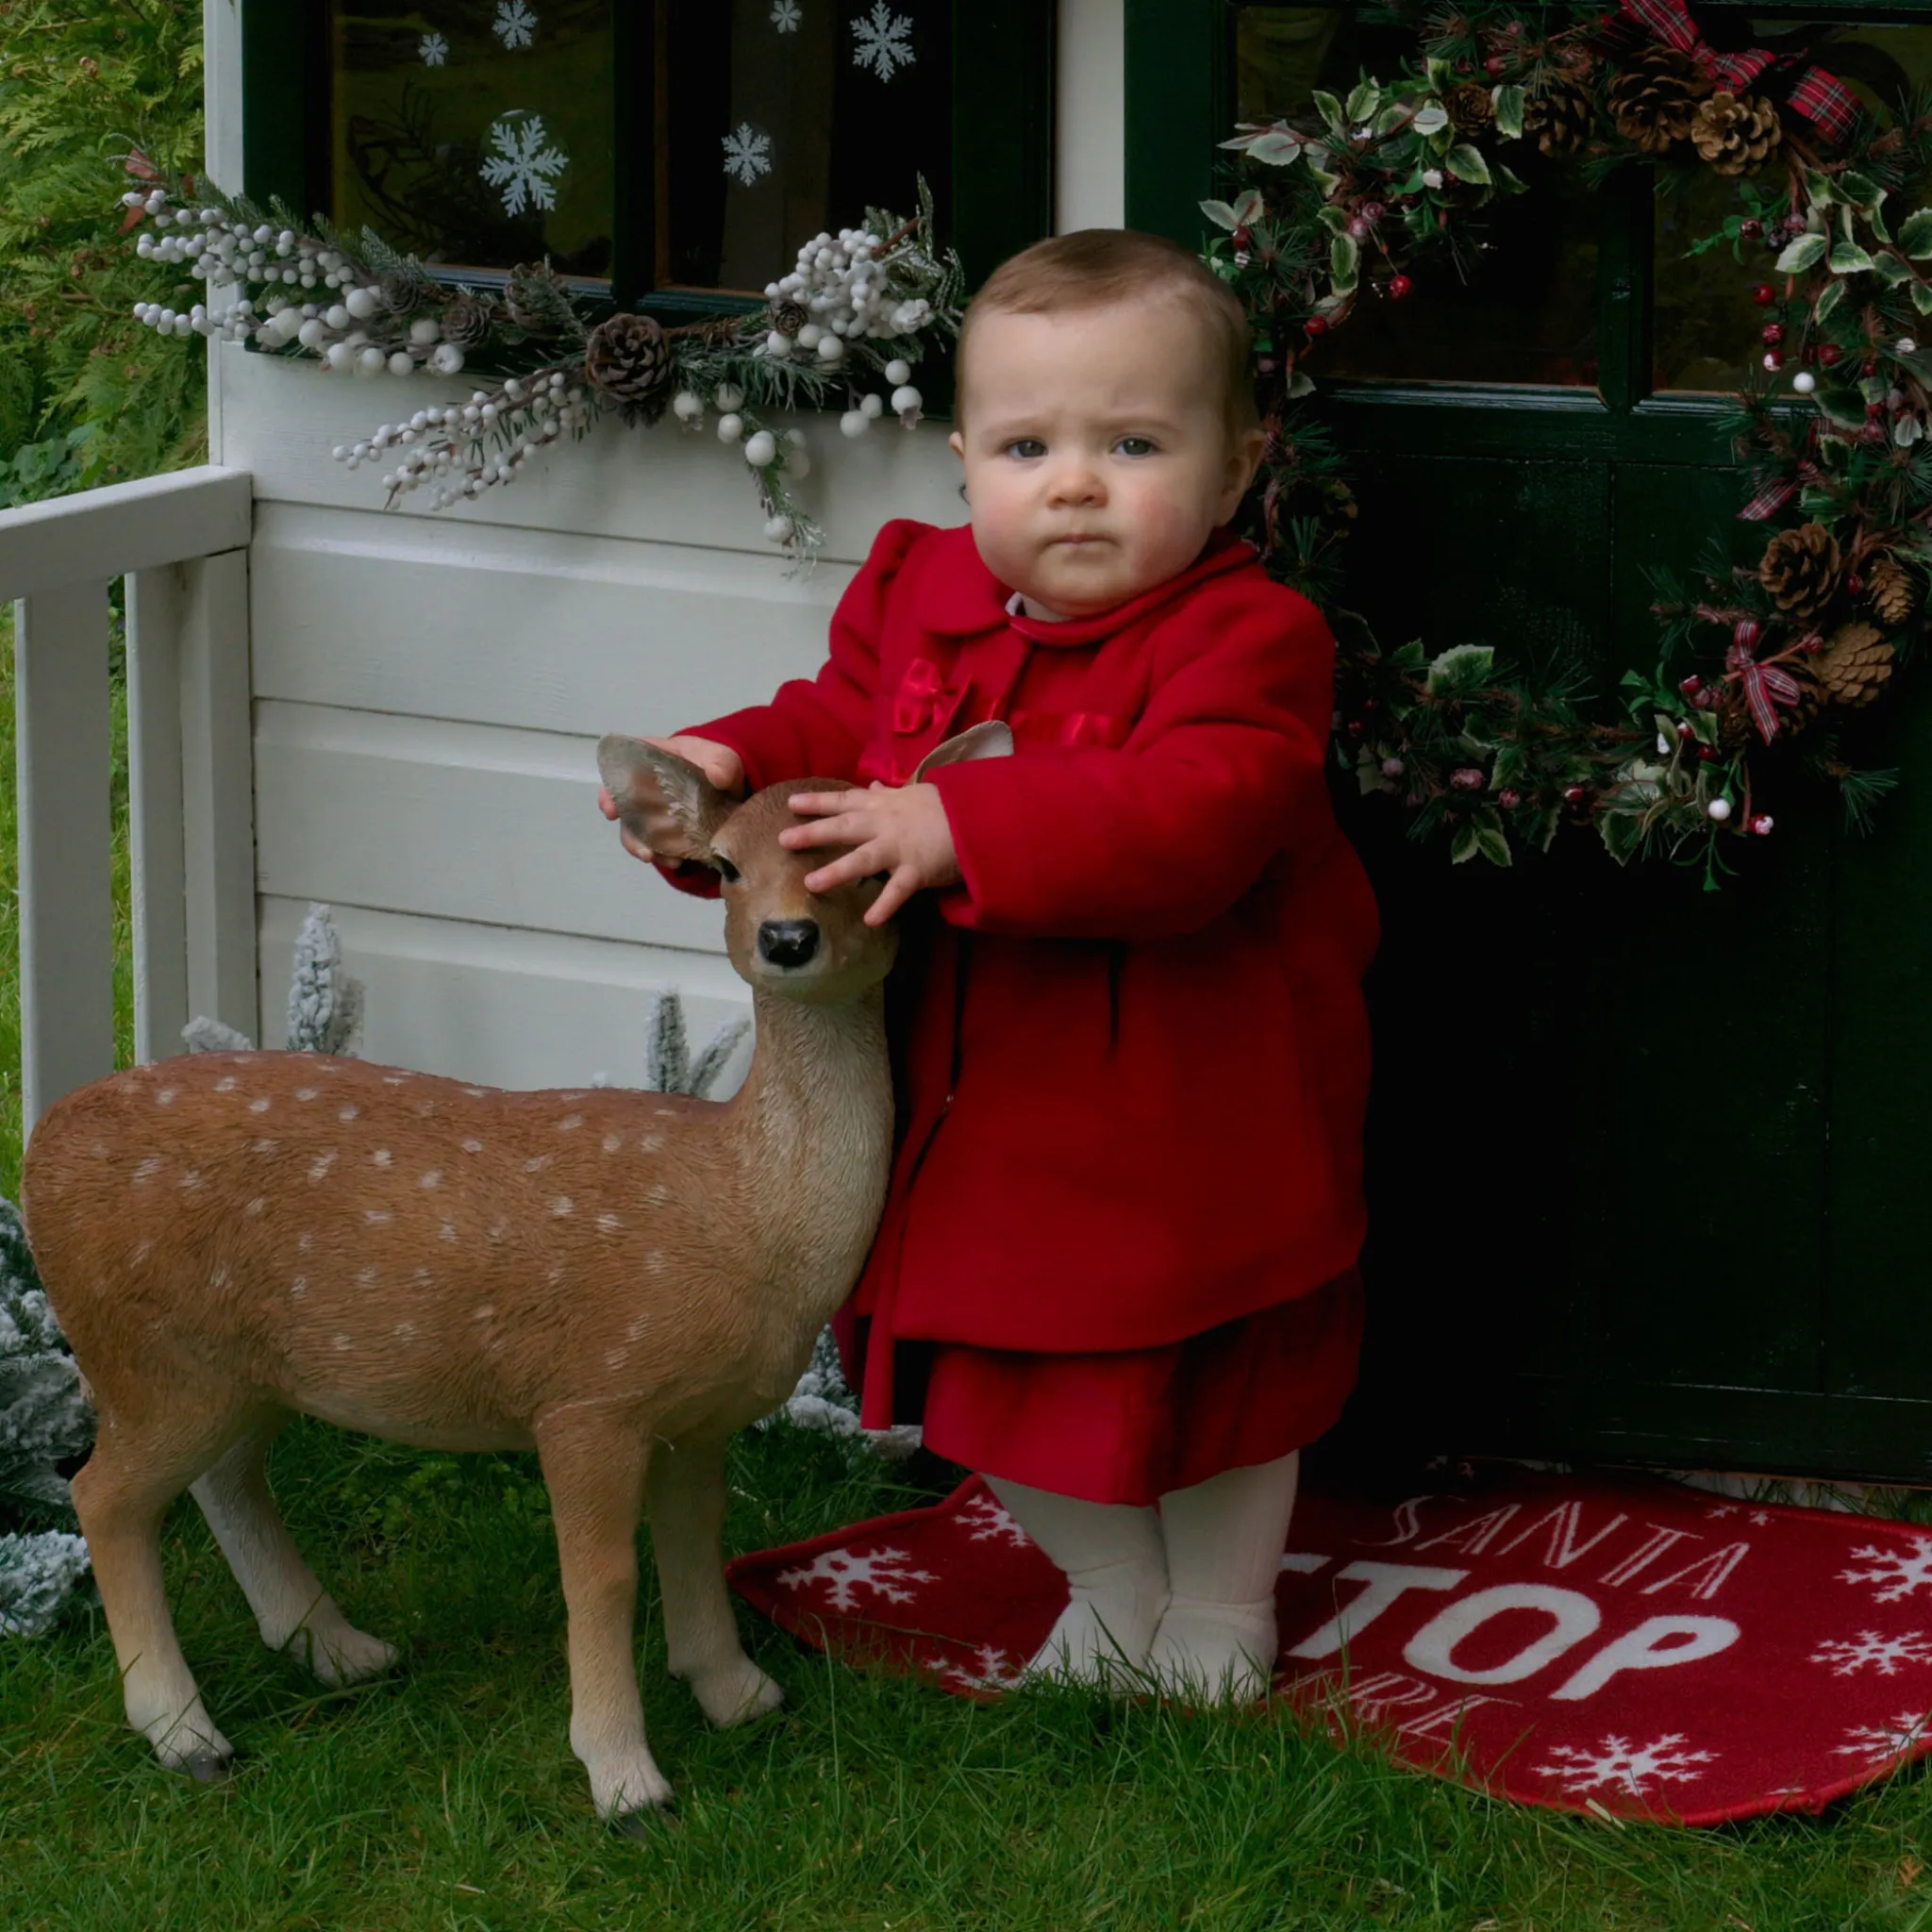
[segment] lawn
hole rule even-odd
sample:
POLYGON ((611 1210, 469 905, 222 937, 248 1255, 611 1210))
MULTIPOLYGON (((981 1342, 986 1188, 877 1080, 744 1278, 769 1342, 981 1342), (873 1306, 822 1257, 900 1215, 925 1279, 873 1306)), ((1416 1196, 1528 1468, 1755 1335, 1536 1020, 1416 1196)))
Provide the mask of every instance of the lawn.
MULTIPOLYGON (((232 1782, 208 1790, 159 1770, 123 1722, 108 1635, 97 1612, 77 1607, 45 1641, 0 1641, 0 1927, 104 1932, 361 1932, 621 1928, 1070 1932, 1075 1927, 1429 1932, 1932 1932, 1932 1784, 1907 1774, 1812 1821, 1787 1819, 1699 1833, 1615 1826, 1501 1806, 1263 1714, 1194 1716, 1055 1692, 971 1706, 903 1679, 854 1674, 746 1617, 753 1654, 788 1687, 789 1709, 748 1731, 710 1733, 680 1687, 666 1683, 651 1591, 641 1608, 641 1659, 655 1753, 680 1790, 679 1817, 640 1843, 600 1830, 568 1743, 562 1608, 544 1497, 531 1457, 425 1456, 303 1423, 276 1448, 274 1480, 295 1532, 355 1622, 403 1645, 406 1665, 391 1681, 325 1695, 289 1660, 262 1651, 242 1601, 192 1505, 175 1512, 166 1544, 180 1632, 215 1717, 246 1755, 232 1782)), ((786 1427, 746 1435, 733 1454, 730 1549, 806 1536, 939 1493, 953 1474, 934 1465, 896 1472, 859 1450, 786 1427)), ((0 782, 0 1070, 10 1125, 0 1124, 0 1190, 18 1176, 17 982, 11 788, 0 782)), ((125 775, 117 777, 121 1028, 127 1035, 125 775)), ((0 652, 0 761, 12 765, 10 651, 0 652)))

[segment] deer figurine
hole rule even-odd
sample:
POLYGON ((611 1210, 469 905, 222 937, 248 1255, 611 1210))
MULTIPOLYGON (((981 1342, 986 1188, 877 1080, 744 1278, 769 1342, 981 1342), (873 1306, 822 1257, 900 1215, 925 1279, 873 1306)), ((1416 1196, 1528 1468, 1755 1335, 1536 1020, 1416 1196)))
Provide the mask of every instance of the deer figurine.
MULTIPOLYGON (((829 781, 784 783, 737 804, 680 758, 615 736, 599 744, 600 773, 626 819, 667 805, 678 831, 657 847, 721 873, 729 959, 753 991, 757 1048, 741 1091, 724 1104, 624 1090, 511 1092, 313 1054, 253 1052, 173 1058, 112 1075, 68 1095, 37 1124, 22 1188, 34 1257, 98 1412, 98 1440, 72 1486, 123 1676, 126 1714, 165 1764, 211 1780, 232 1758, 181 1653, 163 1589, 158 1527, 173 1498, 191 1488, 272 1647, 293 1649, 325 1684, 356 1682, 394 1662, 392 1646, 351 1626, 292 1543, 265 1482, 265 1452, 294 1412, 441 1451, 536 1448, 551 1499, 567 1610, 573 1743, 602 1817, 632 1831, 673 1796, 648 1748, 633 1654, 637 1525, 648 1502, 672 1674, 686 1679, 711 1723, 731 1725, 776 1707, 782 1691, 743 1652, 724 1583, 721 1549, 727 1437, 783 1402, 861 1266, 885 1198, 893 1113, 881 1008, 895 934, 865 924, 871 883, 813 896, 802 884, 818 857, 779 846, 791 794, 829 781)), ((942 744, 924 765, 1011 751, 1007 726, 992 724, 942 744)))

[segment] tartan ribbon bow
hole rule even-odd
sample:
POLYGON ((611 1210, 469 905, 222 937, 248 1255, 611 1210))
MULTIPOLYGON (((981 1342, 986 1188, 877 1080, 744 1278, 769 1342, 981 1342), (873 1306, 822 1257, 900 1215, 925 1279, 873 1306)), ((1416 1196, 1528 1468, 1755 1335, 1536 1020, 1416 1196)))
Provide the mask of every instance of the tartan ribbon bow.
POLYGON ((1689 57, 1706 73, 1732 92, 1741 93, 1774 69, 1778 70, 1775 91, 1789 109, 1811 124, 1831 142, 1840 143, 1851 138, 1860 111, 1857 97, 1846 85, 1824 68, 1762 49, 1749 49, 1734 54, 1721 54, 1703 40, 1684 0, 1621 0, 1622 15, 1611 22, 1610 41, 1627 41, 1632 27, 1689 57))
POLYGON ((1779 728, 1776 708, 1796 704, 1801 694, 1801 686, 1791 675, 1777 665, 1760 665, 1752 658, 1752 644, 1740 639, 1730 645, 1725 658, 1726 670, 1738 677, 1754 723, 1766 742, 1771 742, 1779 728))
POLYGON ((1817 478, 1820 473, 1816 464, 1808 459, 1802 462, 1791 476, 1775 478, 1764 485, 1738 513, 1739 520, 1766 521, 1778 512, 1796 496, 1806 484, 1817 478))

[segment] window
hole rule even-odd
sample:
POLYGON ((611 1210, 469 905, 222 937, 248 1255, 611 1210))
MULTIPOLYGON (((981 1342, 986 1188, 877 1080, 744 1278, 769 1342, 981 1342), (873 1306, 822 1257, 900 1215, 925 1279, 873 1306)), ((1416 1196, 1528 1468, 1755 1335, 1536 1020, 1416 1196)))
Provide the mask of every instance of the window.
POLYGON ((542 255, 582 285, 607 288, 617 305, 674 309, 756 302, 813 232, 858 223, 869 202, 911 212, 920 176, 932 188, 941 225, 978 278, 1003 256, 1050 231, 1050 7, 1024 0, 243 0, 245 187, 258 201, 273 193, 353 229, 363 225, 447 272, 483 281, 542 255))

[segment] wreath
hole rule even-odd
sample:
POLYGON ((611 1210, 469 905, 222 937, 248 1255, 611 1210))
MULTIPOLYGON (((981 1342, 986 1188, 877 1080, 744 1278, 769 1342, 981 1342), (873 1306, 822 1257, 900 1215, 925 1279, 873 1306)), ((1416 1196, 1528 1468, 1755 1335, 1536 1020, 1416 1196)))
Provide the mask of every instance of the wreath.
POLYGON ((1837 786, 1850 825, 1862 830, 1897 773, 1856 767, 1842 752, 1840 724, 1886 695, 1915 628, 1932 553, 1932 354, 1916 341, 1932 291, 1932 96, 1916 96, 1887 123, 1806 53, 1712 49, 1680 0, 1622 0, 1622 7, 1405 4, 1367 10, 1417 31, 1420 57, 1389 81, 1363 77, 1345 99, 1316 92, 1307 124, 1241 125, 1231 139, 1240 192, 1200 205, 1218 230, 1205 255, 1246 307, 1267 440, 1255 531, 1272 571, 1327 608, 1338 637, 1337 757, 1367 793, 1387 794, 1418 838, 1447 837, 1453 858, 1509 864, 1517 847, 1547 849, 1565 825, 1592 826, 1614 858, 1659 854, 1722 876, 1728 841, 1772 833, 1771 794, 1799 767, 1837 786), (1370 300, 1407 301, 1424 259, 1460 257, 1485 207, 1525 187, 1505 158, 1526 145, 1597 173, 1641 163, 1657 171, 1660 193, 1708 172, 1737 184, 1735 208, 1691 252, 1725 251, 1752 274, 1764 316, 1750 391, 1737 396, 1727 426, 1749 480, 1741 519, 1775 525, 1754 567, 1711 566, 1687 584, 1654 575, 1661 631, 1658 672, 1624 677, 1620 712, 1607 719, 1572 682, 1517 674, 1487 644, 1383 651, 1359 619, 1337 607, 1339 541, 1356 509, 1325 427, 1304 408, 1324 340, 1370 300))

